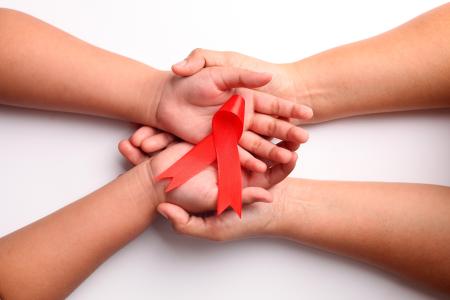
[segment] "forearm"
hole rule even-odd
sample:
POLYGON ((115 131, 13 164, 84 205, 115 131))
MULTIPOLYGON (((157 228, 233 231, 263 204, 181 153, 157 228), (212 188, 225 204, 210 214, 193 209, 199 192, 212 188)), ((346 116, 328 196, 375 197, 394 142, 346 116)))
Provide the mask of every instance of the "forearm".
POLYGON ((118 178, 109 184, 84 198, 34 223, 0 239, 0 299, 61 299, 65 297, 75 288, 106 259, 137 236, 148 227, 154 217, 157 197, 152 186, 151 174, 147 163, 143 163, 118 178))
POLYGON ((450 217, 450 188, 439 186, 418 184, 346 182, 340 182, 288 179, 283 190, 284 195, 282 221, 278 231, 280 235, 310 245, 349 256, 374 264, 391 271, 433 286, 449 290, 450 286, 450 217))
POLYGON ((315 113, 314 122, 357 115, 395 111, 446 107, 450 107, 450 3, 422 15, 393 30, 372 38, 333 49, 305 59, 287 66, 296 79, 297 101, 311 103, 315 113))
POLYGON ((139 123, 149 124, 148 115, 149 104, 158 96, 159 85, 162 84, 162 73, 143 64, 90 45, 58 29, 33 17, 19 12, 0 8, 0 103, 11 105, 90 114, 122 119, 139 123))

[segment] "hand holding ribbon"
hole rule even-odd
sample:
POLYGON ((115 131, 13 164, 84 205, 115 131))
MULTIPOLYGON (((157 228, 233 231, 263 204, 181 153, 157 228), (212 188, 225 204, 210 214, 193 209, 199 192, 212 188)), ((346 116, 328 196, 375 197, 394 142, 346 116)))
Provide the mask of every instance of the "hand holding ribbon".
POLYGON ((166 193, 176 188, 184 183, 207 166, 217 160, 218 172, 218 187, 217 214, 221 214, 227 207, 231 206, 236 213, 241 217, 242 203, 241 191, 242 187, 241 170, 237 145, 242 134, 244 121, 245 103, 244 99, 238 95, 233 95, 220 109, 214 116, 212 122, 212 133, 206 137, 180 159, 157 177, 157 180, 168 179, 172 179, 166 189, 166 193))

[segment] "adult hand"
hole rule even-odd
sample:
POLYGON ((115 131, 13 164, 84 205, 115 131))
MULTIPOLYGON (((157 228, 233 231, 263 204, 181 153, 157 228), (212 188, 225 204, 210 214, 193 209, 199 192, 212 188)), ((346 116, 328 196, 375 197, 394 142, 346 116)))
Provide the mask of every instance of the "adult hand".
MULTIPOLYGON (((221 66, 228 67, 241 68, 259 72, 269 72, 272 76, 272 80, 267 84, 258 88, 258 90, 265 92, 284 99, 293 100, 297 99, 297 90, 296 71, 292 64, 277 64, 271 63, 252 57, 235 52, 225 51, 217 51, 202 49, 199 48, 194 50, 182 61, 172 66, 172 71, 179 76, 190 76, 197 73, 204 68, 221 66)), ((311 103, 305 98, 303 104, 311 106, 311 103)))

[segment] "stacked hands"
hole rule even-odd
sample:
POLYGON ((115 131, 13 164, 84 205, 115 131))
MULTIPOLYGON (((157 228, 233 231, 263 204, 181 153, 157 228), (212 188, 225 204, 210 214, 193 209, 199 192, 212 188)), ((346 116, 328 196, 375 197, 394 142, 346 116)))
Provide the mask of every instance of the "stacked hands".
POLYGON ((141 63, 90 45, 24 13, 0 8, 0 104, 103 116, 143 124, 129 139, 119 143, 119 150, 135 167, 100 189, 27 226, 0 238, 0 299, 63 299, 105 260, 151 226, 156 210, 170 221, 177 232, 215 240, 228 240, 257 235, 274 235, 371 263, 392 272, 446 291, 450 291, 450 188, 436 185, 411 183, 353 182, 286 178, 297 163, 296 149, 309 138, 307 132, 296 125, 384 112, 446 108, 450 107, 450 4, 446 4, 379 36, 332 49, 288 64, 274 64, 233 52, 220 52, 198 49, 172 68, 172 72, 163 72, 141 63), (217 166, 213 163, 170 192, 164 192, 169 180, 156 181, 156 178, 211 133, 213 116, 234 93, 245 99, 245 112, 243 130, 238 146, 242 180, 242 219, 231 210, 215 215, 218 190, 217 166), (274 138, 281 142, 271 143, 274 138))
POLYGON ((168 74, 163 82, 159 100, 149 109, 150 119, 156 120, 157 128, 146 126, 139 128, 129 139, 120 142, 119 149, 123 156, 134 165, 143 163, 148 164, 158 199, 157 211, 170 220, 176 231, 217 240, 238 237, 240 232, 259 225, 269 229, 277 209, 276 204, 267 204, 279 198, 280 188, 274 187, 286 178, 294 168, 297 160, 296 149, 309 138, 305 130, 290 123, 291 119, 302 122, 308 121, 314 116, 311 108, 271 94, 269 84, 278 84, 269 73, 260 73, 240 68, 219 66, 205 66, 203 57, 198 55, 201 51, 195 50, 188 60, 173 66, 173 74, 168 74), (213 114, 234 94, 240 94, 245 100, 245 116, 244 129, 238 148, 242 171, 243 221, 230 210, 217 217, 211 213, 216 208, 217 191, 217 166, 210 165, 181 186, 167 193, 163 191, 169 180, 156 182, 155 178, 185 154, 198 142, 210 133, 213 114), (271 142, 272 137, 282 141, 276 144, 271 142))

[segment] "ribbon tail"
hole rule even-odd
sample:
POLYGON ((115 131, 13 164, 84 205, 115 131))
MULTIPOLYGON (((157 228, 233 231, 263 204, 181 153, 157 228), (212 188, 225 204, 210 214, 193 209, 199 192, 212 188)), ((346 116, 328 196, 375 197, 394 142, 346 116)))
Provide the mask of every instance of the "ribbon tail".
POLYGON ((170 179, 170 182, 164 191, 168 192, 180 186, 198 173, 216 159, 216 153, 214 149, 214 143, 212 135, 209 135, 201 141, 188 152, 180 159, 163 172, 156 177, 157 182, 164 179, 170 179))
POLYGON ((213 131, 214 141, 217 159, 218 173, 218 188, 217 211, 217 215, 220 215, 226 208, 231 207, 241 218, 242 204, 242 178, 241 169, 237 145, 240 135, 233 124, 237 124, 235 122, 231 122, 230 117, 234 118, 232 114, 218 118, 213 125, 213 131))

